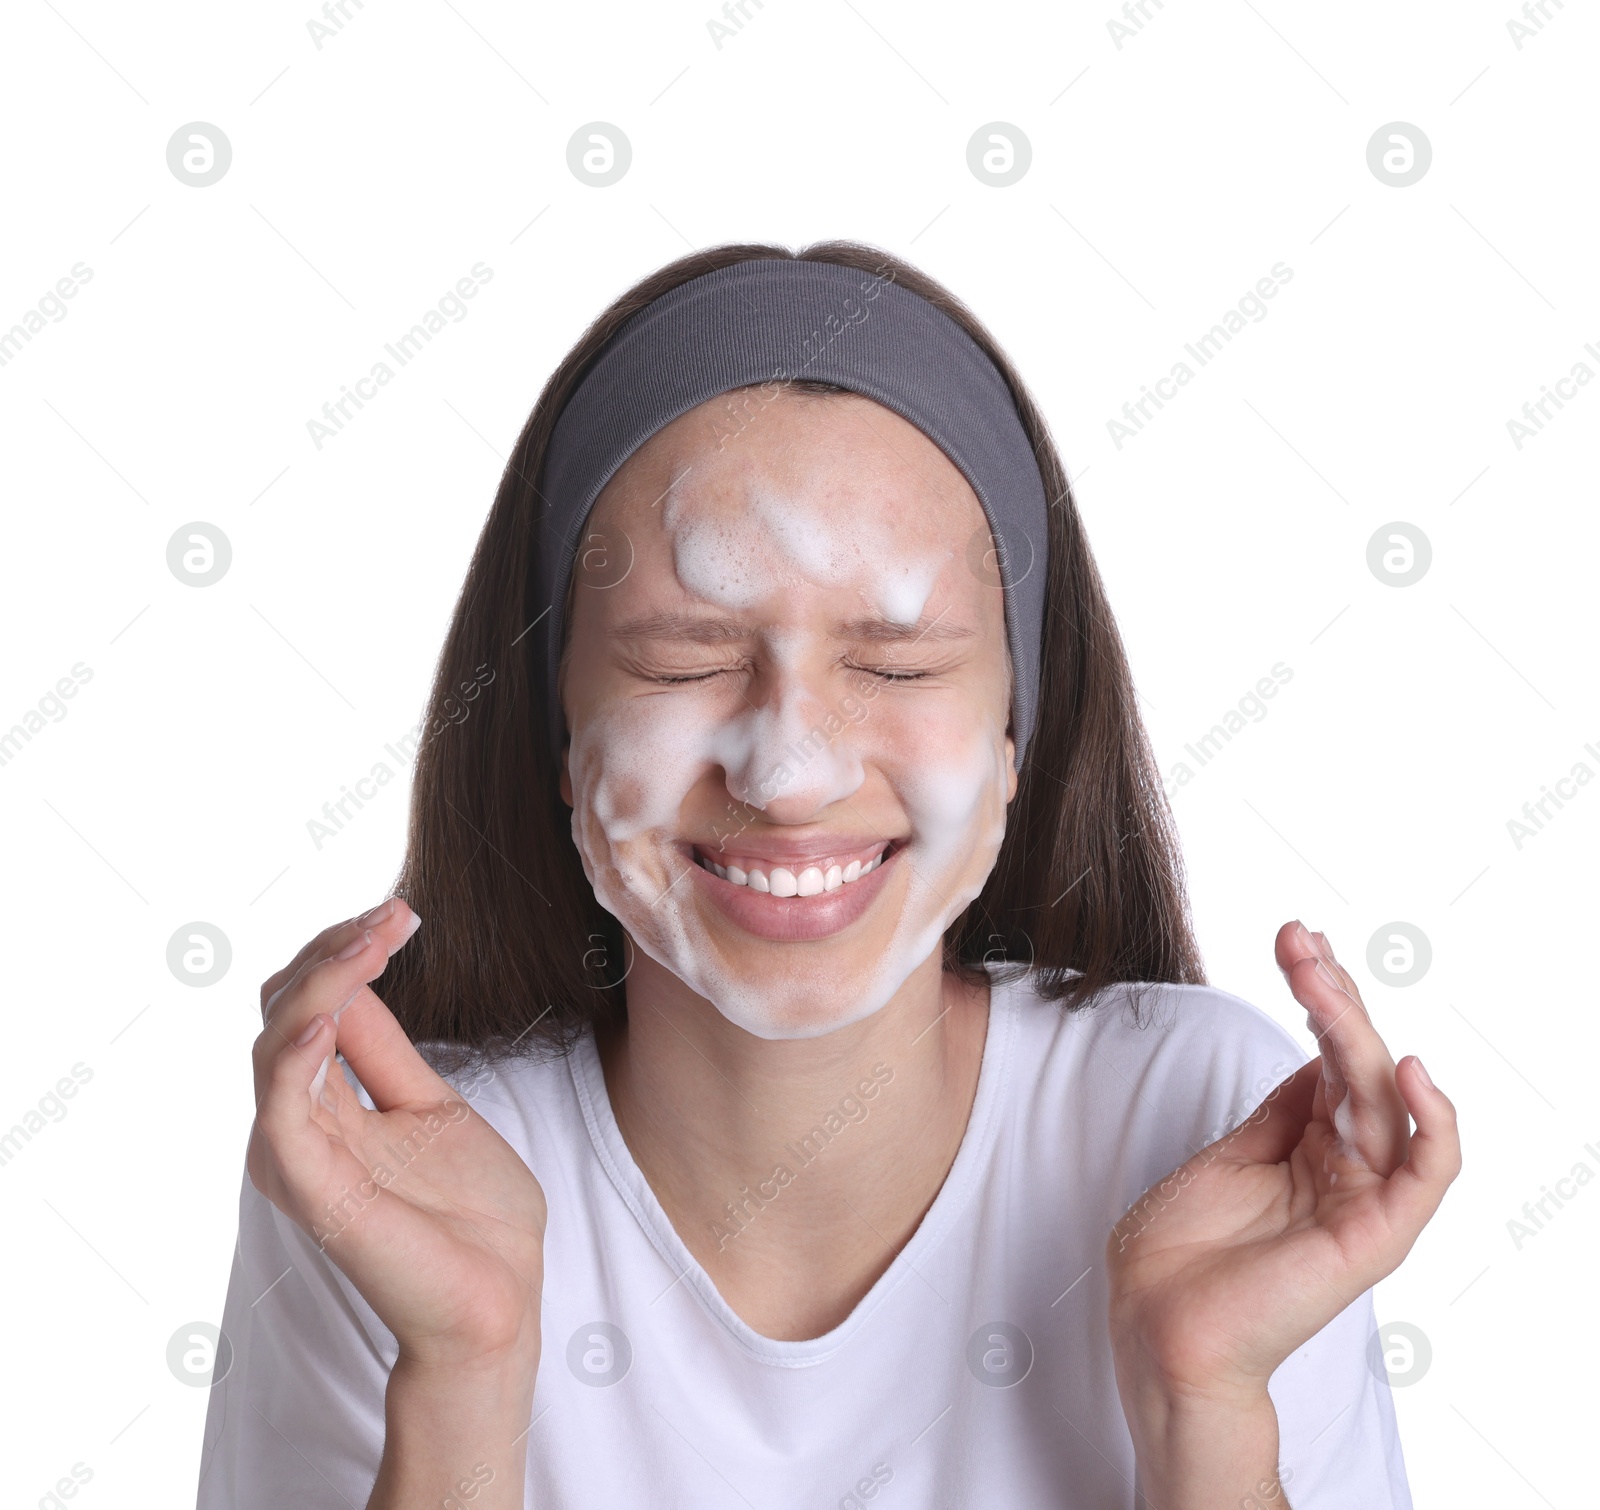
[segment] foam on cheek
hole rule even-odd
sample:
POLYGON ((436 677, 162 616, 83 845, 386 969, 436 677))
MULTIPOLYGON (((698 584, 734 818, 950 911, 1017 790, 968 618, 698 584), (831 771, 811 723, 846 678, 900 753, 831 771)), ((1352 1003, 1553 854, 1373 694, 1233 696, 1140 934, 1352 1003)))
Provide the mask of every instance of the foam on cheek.
POLYGON ((1005 834, 1007 771, 1002 731, 989 718, 967 721, 964 729, 950 724, 921 750, 916 764, 895 776, 894 782, 911 823, 911 844, 902 858, 907 865, 909 890, 881 971, 879 993, 885 1001, 912 970, 938 946, 946 929, 984 887, 1005 834))
POLYGON ((747 950, 726 958, 700 914, 692 880, 684 872, 693 862, 676 848, 678 818, 694 786, 718 755, 719 743, 759 743, 750 733, 728 732, 745 719, 720 724, 688 698, 663 697, 622 700, 575 733, 569 763, 574 778, 572 833, 597 900, 626 927, 638 948, 674 974, 734 1022, 761 1036, 779 1036, 772 1024, 807 1014, 807 1004, 822 1000, 829 984, 816 969, 790 968, 776 984, 764 988, 751 969, 747 950))
POLYGON ((597 899, 639 939, 659 898, 672 886, 683 863, 657 842, 658 834, 674 831, 686 797, 705 766, 703 721, 684 718, 682 705, 672 710, 669 699, 622 699, 574 731, 568 757, 573 789, 572 836, 597 899))

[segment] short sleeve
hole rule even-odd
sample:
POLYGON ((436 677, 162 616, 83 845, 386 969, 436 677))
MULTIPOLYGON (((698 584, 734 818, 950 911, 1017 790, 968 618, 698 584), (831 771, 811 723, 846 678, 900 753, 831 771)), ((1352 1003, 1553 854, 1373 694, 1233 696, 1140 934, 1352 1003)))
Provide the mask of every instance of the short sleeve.
MULTIPOLYGON (((1345 1510, 1356 1504, 1364 1510, 1413 1510, 1389 1382, 1371 1367, 1369 1345, 1377 1330, 1371 1290, 1363 1292, 1275 1371, 1268 1385, 1279 1417, 1280 1473, 1292 1510, 1345 1510)), ((1242 999, 1216 992, 1234 1004, 1246 1050, 1234 1061, 1230 1091, 1212 1136, 1216 1136, 1249 1116, 1278 1083, 1308 1058, 1282 1026, 1242 999)))
MULTIPOLYGON (((1117 1071, 1101 1078, 1130 1105, 1138 1126, 1126 1138, 1124 1183, 1118 1194, 1147 1189, 1188 1158, 1243 1123, 1309 1056, 1283 1027, 1254 1004, 1215 987, 1163 986, 1148 993, 1145 1020, 1135 1031, 1124 1017, 1107 1019, 1095 1061, 1117 1071)), ((1292 1510, 1411 1510, 1412 1504, 1388 1378, 1368 1363, 1376 1327, 1372 1291, 1354 1296, 1341 1312, 1277 1368, 1267 1386, 1278 1415, 1280 1476, 1292 1510)))
POLYGON ((1373 1370, 1370 1345, 1376 1329, 1372 1291, 1367 1290, 1277 1368, 1268 1385, 1279 1418, 1280 1476, 1293 1510, 1342 1510, 1357 1504, 1364 1510, 1413 1510, 1389 1381, 1373 1370))
MULTIPOLYGON (((1319 1332, 1280 1365, 1268 1383, 1278 1416, 1280 1477, 1292 1510, 1413 1510, 1389 1381, 1370 1366, 1370 1343, 1377 1330, 1371 1289, 1357 1296, 1319 1332)), ((1288 1032, 1258 1007, 1212 987, 1205 992, 1214 1047, 1208 1091, 1208 1120, 1200 1139, 1209 1143, 1246 1119, 1282 1080, 1309 1058, 1288 1032)))
POLYGON ((245 1173, 239 1205, 239 1234, 220 1327, 232 1356, 219 1344, 217 1366, 227 1371, 211 1388, 199 1477, 196 1510, 363 1510, 376 1479, 384 1444, 384 1402, 389 1373, 398 1350, 393 1337, 325 1253, 260 1191, 245 1173))

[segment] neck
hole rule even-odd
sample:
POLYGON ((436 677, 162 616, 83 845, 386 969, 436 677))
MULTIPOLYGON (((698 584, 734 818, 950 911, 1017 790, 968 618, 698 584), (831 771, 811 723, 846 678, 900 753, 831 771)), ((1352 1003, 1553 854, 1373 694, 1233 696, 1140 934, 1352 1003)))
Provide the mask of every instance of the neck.
POLYGON ((679 1235, 735 1313, 761 1335, 791 1340, 821 1335, 844 1320, 909 1239, 941 1187, 965 1133, 976 1088, 988 1021, 988 986, 968 987, 942 971, 936 950, 879 1012, 847 1027, 810 1039, 764 1040, 739 1027, 640 951, 629 979, 627 1028, 597 1038, 608 1092, 622 1137, 679 1235))

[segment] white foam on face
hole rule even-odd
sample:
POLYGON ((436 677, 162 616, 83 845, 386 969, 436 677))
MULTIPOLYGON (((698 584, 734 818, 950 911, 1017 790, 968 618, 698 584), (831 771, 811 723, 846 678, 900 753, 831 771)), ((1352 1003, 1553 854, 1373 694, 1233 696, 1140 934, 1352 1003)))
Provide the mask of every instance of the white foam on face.
POLYGON ((859 526, 854 531, 818 530, 809 514, 776 493, 764 489, 755 492, 749 500, 747 517, 765 533, 768 548, 804 579, 820 585, 835 585, 862 566, 870 535, 859 526))
POLYGON ((911 561, 899 562, 886 569, 878 585, 876 603, 885 617, 899 624, 915 624, 922 615, 924 607, 944 563, 954 553, 947 553, 941 557, 922 562, 911 561))
POLYGON ((736 520, 694 513, 680 493, 670 488, 663 509, 663 521, 672 537, 674 565, 679 581, 694 595, 731 611, 747 610, 797 578, 825 587, 858 581, 866 599, 894 623, 911 624, 918 620, 941 570, 955 552, 947 550, 907 557, 902 543, 866 510, 845 528, 821 528, 815 515, 769 489, 752 492, 736 520))
POLYGON ((872 1010, 889 998, 914 967, 940 946, 945 929, 983 889, 1005 834, 1008 767, 1003 728, 987 717, 969 720, 970 737, 962 740, 955 729, 943 747, 910 761, 897 774, 899 792, 912 826, 913 845, 899 857, 910 877, 910 888, 874 988, 883 994, 872 1010))
POLYGON ((763 600, 776 586, 770 555, 763 551, 760 538, 737 530, 730 523, 713 518, 680 520, 675 498, 670 496, 664 507, 664 519, 672 533, 674 565, 679 580, 692 595, 731 611, 748 610, 763 600))
MULTIPOLYGON (((610 699, 574 729, 568 758, 574 799, 572 832, 596 896, 645 952, 751 1034, 767 1039, 813 1037, 861 1019, 882 1007, 941 943, 947 927, 982 889, 1004 838, 1009 774, 1004 718, 948 698, 893 709, 888 689, 831 736, 821 726, 833 708, 806 683, 804 630, 787 630, 762 637, 774 690, 762 707, 674 689, 610 699), (781 796, 788 815, 838 813, 864 783, 869 762, 892 789, 911 829, 866 916, 848 931, 882 927, 887 908, 895 910, 888 940, 782 942, 754 939, 698 899, 692 859, 681 849, 691 792, 720 767, 730 797, 762 809, 781 796)), ((833 522, 765 493, 737 521, 692 514, 673 496, 662 510, 678 578, 689 592, 730 611, 751 609, 798 577, 827 587, 849 587, 897 622, 916 622, 953 551, 911 556, 863 511, 833 522)), ((723 831, 737 834, 742 824, 732 814, 723 831)))

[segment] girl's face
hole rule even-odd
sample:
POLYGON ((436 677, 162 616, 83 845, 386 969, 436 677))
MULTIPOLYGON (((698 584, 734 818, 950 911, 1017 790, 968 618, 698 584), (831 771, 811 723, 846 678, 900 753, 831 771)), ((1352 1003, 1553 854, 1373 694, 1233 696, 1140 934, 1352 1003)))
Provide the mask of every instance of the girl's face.
POLYGON ((986 518, 968 482, 932 440, 904 419, 866 398, 744 390, 708 401, 655 433, 609 481, 589 518, 575 571, 561 699, 569 734, 560 783, 585 871, 601 904, 621 921, 633 944, 750 1033, 769 1039, 817 1036, 863 1018, 888 1002, 984 884, 997 856, 1016 779, 1007 727, 1011 685, 1001 595, 986 518))

